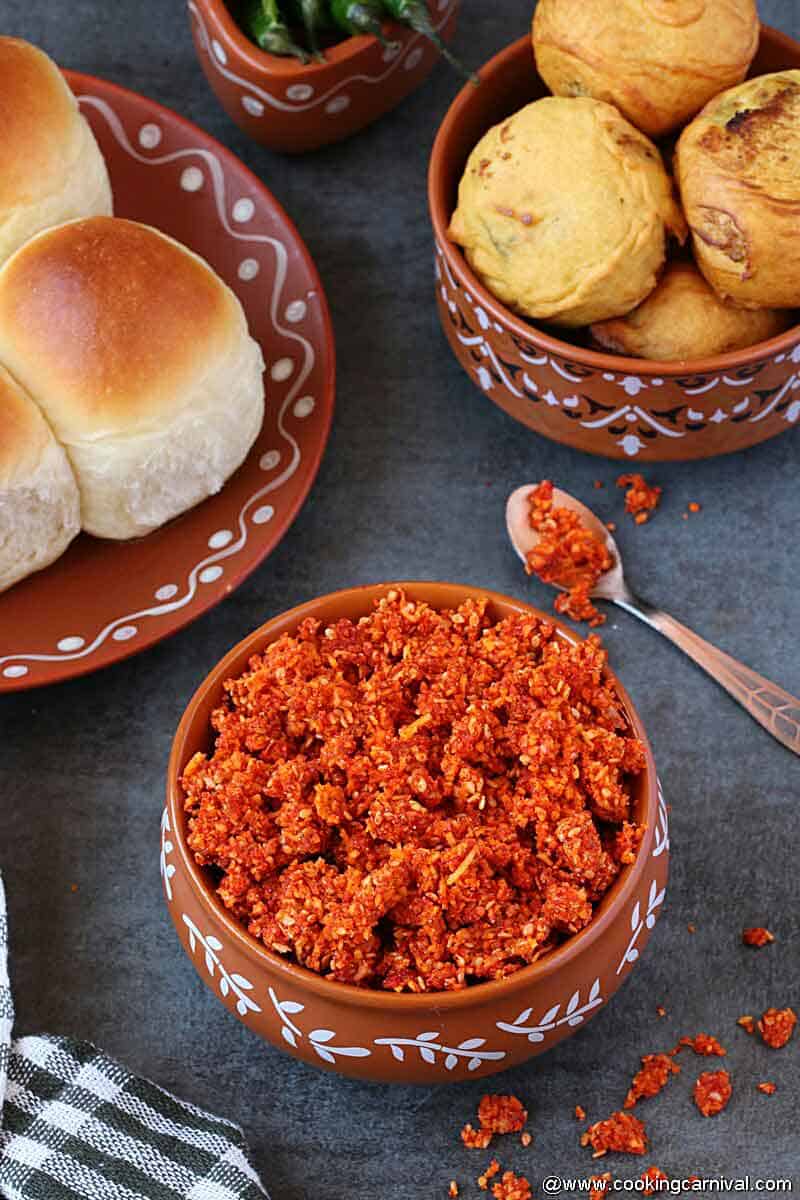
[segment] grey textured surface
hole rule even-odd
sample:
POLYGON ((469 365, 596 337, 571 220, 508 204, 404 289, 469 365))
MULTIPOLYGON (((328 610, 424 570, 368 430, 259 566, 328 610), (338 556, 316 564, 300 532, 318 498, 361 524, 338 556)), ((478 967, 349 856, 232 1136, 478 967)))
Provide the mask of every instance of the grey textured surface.
MULTIPOLYGON (((658 517, 642 530, 621 517, 615 465, 540 441, 492 406, 455 365, 438 326, 433 301, 424 176, 432 137, 458 85, 444 67, 396 112, 351 142, 300 160, 288 161, 248 144, 217 106, 195 60, 182 5, 148 0, 117 7, 94 1, 1 0, 0 29, 41 43, 62 64, 108 77, 177 109, 227 143, 267 182, 298 224, 320 268, 332 306, 340 362, 336 424, 317 484, 291 532, 261 569, 223 605, 160 647, 96 676, 1 701, 3 745, 0 857, 9 892, 18 1028, 90 1037, 139 1072, 242 1123, 274 1200, 343 1200, 358 1195, 444 1198, 451 1177, 469 1198, 485 1156, 462 1149, 457 1134, 485 1089, 479 1082, 434 1090, 358 1085, 299 1065, 251 1036, 201 984, 172 931, 160 895, 157 847, 165 765, 173 729, 195 684, 230 645, 268 616, 308 597, 348 584, 390 578, 444 578, 486 585, 549 606, 547 589, 524 579, 502 533, 503 500, 512 486, 549 475, 615 519, 633 583, 710 639, 800 695, 800 658, 794 633, 800 575, 796 546, 800 441, 796 431, 736 458, 649 470, 666 491, 658 517), (702 502, 702 514, 681 520, 689 500, 702 502)), ((641 1054, 669 1047, 679 1034, 708 1030, 728 1045, 735 1094, 725 1114, 703 1121, 690 1102, 690 1084, 705 1064, 696 1059, 646 1113, 653 1149, 647 1160, 607 1160, 615 1175, 631 1178, 652 1161, 671 1175, 785 1176, 800 1186, 797 1122, 799 1037, 784 1051, 770 1051, 735 1027, 738 1015, 798 1001, 797 801, 800 765, 687 660, 647 629, 620 613, 606 626, 605 641, 649 728, 672 813, 673 863, 667 907, 646 953, 618 998, 566 1044, 496 1081, 528 1100, 536 1142, 503 1148, 503 1162, 526 1170, 536 1189, 543 1175, 587 1176, 596 1165, 578 1143, 575 1103, 597 1119, 619 1106, 641 1054), (775 946, 748 952, 738 941, 742 925, 762 923, 777 933, 775 946), (775 1079, 778 1092, 769 1099, 754 1089, 758 1079, 775 1079)), ((476 64, 519 35, 531 15, 529 0, 465 1, 457 48, 476 64)), ((797 0, 763 0, 764 18, 800 35, 797 0)))

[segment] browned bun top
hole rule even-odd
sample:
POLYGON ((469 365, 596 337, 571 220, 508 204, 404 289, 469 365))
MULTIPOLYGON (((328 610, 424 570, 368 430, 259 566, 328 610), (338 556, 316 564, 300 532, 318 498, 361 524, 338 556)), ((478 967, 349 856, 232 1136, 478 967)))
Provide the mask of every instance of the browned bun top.
POLYGON ((55 64, 44 52, 23 40, 0 36, 0 212, 56 190, 61 186, 64 174, 74 155, 74 143, 80 129, 79 114, 73 95, 55 64))
POLYGON ((245 327, 239 302, 205 262, 182 245, 146 225, 111 217, 96 217, 68 223, 38 235, 18 251, 0 271, 0 355, 43 406, 61 440, 147 429, 185 406, 193 388, 220 354, 225 354, 245 327))

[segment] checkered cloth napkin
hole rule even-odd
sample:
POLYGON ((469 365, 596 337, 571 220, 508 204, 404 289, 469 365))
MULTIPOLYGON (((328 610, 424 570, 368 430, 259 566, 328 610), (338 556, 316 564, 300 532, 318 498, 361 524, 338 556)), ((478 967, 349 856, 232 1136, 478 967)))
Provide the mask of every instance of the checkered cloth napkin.
POLYGON ((12 1042, 13 1006, 8 970, 8 936, 3 881, 0 875, 0 1196, 7 1200, 251 1200, 269 1199, 248 1159, 243 1134, 237 1126, 176 1098, 147 1080, 136 1077, 90 1043, 49 1036, 25 1037, 12 1042))

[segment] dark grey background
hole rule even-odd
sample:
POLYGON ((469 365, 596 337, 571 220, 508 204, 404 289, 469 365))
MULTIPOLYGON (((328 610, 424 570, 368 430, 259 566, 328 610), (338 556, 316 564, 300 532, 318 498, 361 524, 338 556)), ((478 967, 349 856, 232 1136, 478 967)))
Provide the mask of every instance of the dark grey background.
MULTIPOLYGON (((434 311, 424 175, 433 135, 459 84, 444 66, 396 112, 350 142, 296 161, 278 157, 247 142, 217 106, 197 65, 182 5, 155 0, 115 5, 93 1, 0 0, 0 29, 36 40, 62 64, 110 78, 173 107, 221 138, 265 180, 296 221, 322 271, 336 327, 340 368, 335 426, 317 484, 294 526, 272 557, 226 603, 160 647, 93 677, 3 700, 0 859, 9 893, 18 1030, 62 1032, 95 1040, 138 1072, 242 1123, 273 1200, 372 1196, 444 1199, 451 1177, 469 1198, 485 1156, 462 1149, 457 1134, 486 1087, 479 1082, 430 1090, 359 1085, 300 1065, 250 1035, 203 986, 179 946, 160 896, 157 850, 165 765, 173 729, 196 683, 230 645, 267 617, 308 597, 356 582, 415 577, 469 581, 549 605, 547 589, 524 578, 504 539, 503 501, 511 487, 548 475, 616 519, 629 574, 643 592, 715 642, 799 695, 797 518, 800 441, 797 431, 735 458, 649 469, 666 493, 656 519, 643 529, 620 517, 615 465, 541 441, 491 405, 454 363, 434 311), (688 523, 680 517, 691 499, 704 506, 688 523)), ((690 1084, 706 1064, 692 1058, 661 1098, 642 1107, 653 1142, 647 1160, 606 1160, 615 1175, 633 1177, 652 1161, 670 1174, 783 1175, 800 1184, 797 1118, 799 1037, 776 1053, 736 1028, 738 1015, 798 1001, 797 762, 677 651, 625 614, 611 614, 605 641, 649 728, 672 813, 673 863, 667 906, 647 952, 618 998, 568 1043, 495 1081, 525 1098, 532 1113, 533 1147, 502 1146, 503 1163, 524 1169, 536 1186, 547 1173, 587 1176, 594 1167, 571 1114, 577 1102, 596 1120, 620 1105, 641 1054, 669 1047, 679 1034, 710 1030, 728 1046, 735 1093, 725 1114, 704 1121, 691 1104, 690 1084), (764 951, 749 951, 739 944, 743 924, 771 926, 779 940, 764 951), (771 1099, 754 1090, 761 1078, 779 1084, 771 1099)), ((466 1, 456 46, 477 65, 525 30, 530 0, 466 1)), ((763 0, 764 18, 800 35, 800 6, 793 0, 763 0)))

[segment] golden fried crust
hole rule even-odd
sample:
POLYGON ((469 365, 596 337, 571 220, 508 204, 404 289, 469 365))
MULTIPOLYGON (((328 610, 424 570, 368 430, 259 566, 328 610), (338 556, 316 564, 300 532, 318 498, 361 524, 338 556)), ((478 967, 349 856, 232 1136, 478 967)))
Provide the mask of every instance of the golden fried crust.
POLYGON ((659 153, 651 142, 609 105, 592 99, 548 97, 533 103, 485 134, 470 157, 460 184, 458 205, 449 230, 450 239, 461 245, 472 268, 496 297, 523 315, 572 327, 627 313, 653 289, 664 260, 667 230, 684 239, 685 224, 659 153))
POLYGON ((775 336, 790 326, 793 317, 789 311, 769 309, 747 310, 722 301, 692 263, 676 262, 668 266, 658 286, 643 303, 626 316, 593 325, 591 331, 594 341, 616 353, 663 361, 678 361, 703 358, 747 347, 775 336))
POLYGON ((538 71, 554 95, 589 95, 615 104, 631 122, 654 138, 679 127, 717 93, 743 79, 758 47, 759 25, 755 0, 539 0, 534 14, 533 39, 538 71))
POLYGON ((0 271, 0 357, 22 378, 39 401, 62 441, 132 432, 169 420, 213 359, 241 336, 243 317, 234 296, 201 258, 151 227, 116 218, 96 217, 66 224, 40 234, 19 250, 0 271))
POLYGON ((719 294, 747 307, 800 307, 800 70, 789 70, 747 81, 712 100, 682 134, 676 151, 676 171, 697 257, 702 272, 719 294))

